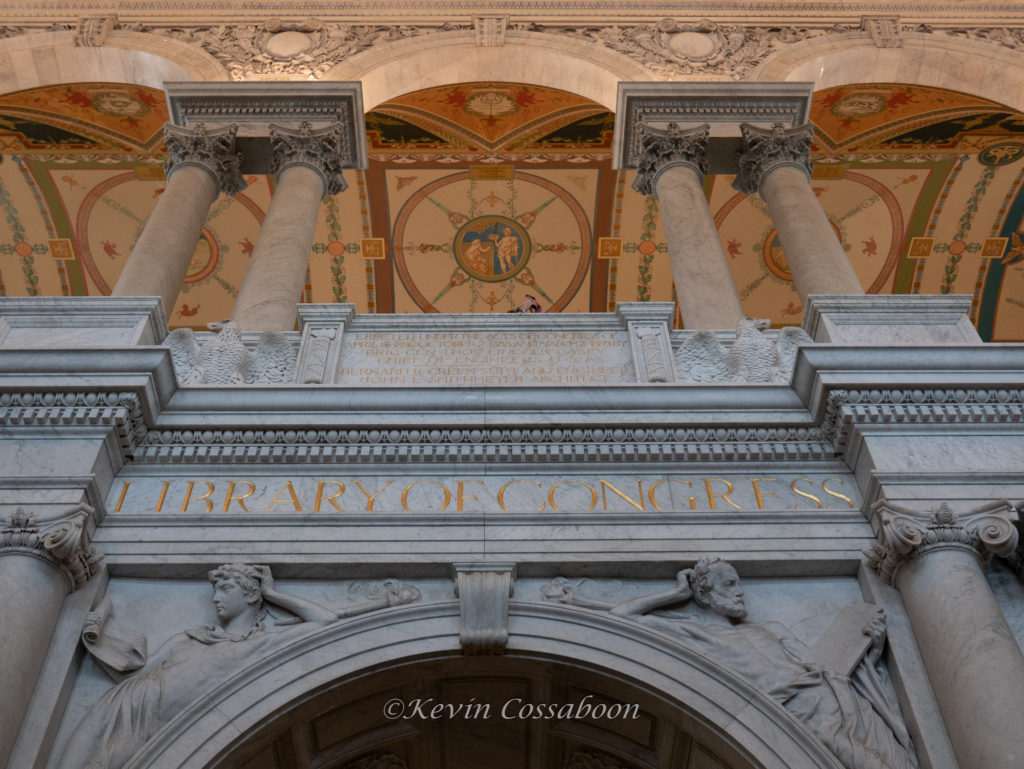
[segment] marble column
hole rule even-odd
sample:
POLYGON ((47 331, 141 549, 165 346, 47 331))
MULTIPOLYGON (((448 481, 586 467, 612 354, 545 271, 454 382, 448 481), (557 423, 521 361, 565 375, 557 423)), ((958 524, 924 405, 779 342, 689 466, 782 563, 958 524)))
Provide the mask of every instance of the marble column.
POLYGON ((883 501, 874 506, 878 524, 878 540, 869 556, 872 565, 888 582, 899 589, 954 750, 962 769, 985 769, 1024 765, 1024 733, 1020 719, 1024 709, 1024 657, 982 572, 991 555, 1012 556, 1017 543, 1016 512, 1005 499, 964 513, 954 513, 944 502, 935 512, 924 514, 883 501))
POLYGON ((4 696, 0 700, 0 766, 6 766, 30 702, 66 597, 83 584, 97 571, 99 558, 89 545, 86 527, 92 509, 82 505, 71 509, 58 519, 37 523, 34 517, 19 509, 0 531, 0 616, 5 620, 0 625, 0 678, 4 683, 4 696))
POLYGON ((239 170, 240 155, 235 151, 236 125, 208 131, 202 124, 190 129, 168 124, 165 128, 165 142, 170 156, 166 165, 167 185, 136 244, 112 292, 116 296, 160 296, 165 314, 171 315, 211 206, 221 191, 231 195, 246 187, 239 170))
POLYGON ((642 126, 640 156, 633 188, 641 194, 654 194, 659 201, 677 296, 684 327, 693 330, 734 329, 744 316, 732 274, 704 193, 703 178, 708 171, 707 152, 710 126, 705 125, 689 130, 681 130, 671 122, 665 132, 642 126))
POLYGON ((309 123, 303 123, 298 130, 270 126, 274 168, 277 181, 271 204, 237 298, 232 318, 243 331, 292 331, 297 317, 296 306, 302 293, 321 202, 324 196, 337 194, 347 188, 342 173, 343 132, 339 123, 314 132, 309 123))
POLYGON ((746 124, 741 125, 744 149, 739 158, 740 171, 734 183, 735 189, 748 194, 759 193, 767 205, 782 245, 793 281, 801 302, 805 304, 808 294, 861 295, 864 291, 810 184, 811 164, 809 160, 809 150, 813 135, 813 126, 809 124, 788 128, 777 122, 770 130, 746 124))

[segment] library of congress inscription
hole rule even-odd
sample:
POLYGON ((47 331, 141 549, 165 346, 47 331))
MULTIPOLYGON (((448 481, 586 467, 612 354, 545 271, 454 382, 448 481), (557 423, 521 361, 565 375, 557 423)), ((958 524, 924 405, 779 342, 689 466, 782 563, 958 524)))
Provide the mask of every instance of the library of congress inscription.
POLYGON ((446 513, 629 512, 744 512, 798 510, 849 510, 861 505, 852 479, 822 474, 805 476, 761 475, 693 475, 581 477, 539 476, 528 478, 507 476, 475 477, 364 477, 327 474, 319 476, 254 478, 214 476, 162 480, 150 477, 123 480, 112 490, 108 505, 114 513, 377 513, 400 512, 446 513))
POLYGON ((614 384, 636 382, 627 333, 623 331, 509 331, 432 331, 428 332, 348 333, 344 339, 338 383, 346 385, 444 385, 448 386, 614 384))

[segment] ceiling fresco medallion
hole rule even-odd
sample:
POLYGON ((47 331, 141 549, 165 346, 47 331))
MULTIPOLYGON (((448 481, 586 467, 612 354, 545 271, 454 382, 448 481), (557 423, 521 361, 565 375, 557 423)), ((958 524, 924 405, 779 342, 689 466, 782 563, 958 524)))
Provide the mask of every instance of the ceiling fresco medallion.
POLYGON ((511 278, 522 270, 529 260, 532 246, 528 233, 522 225, 507 217, 496 215, 487 215, 472 219, 460 228, 453 241, 453 250, 457 262, 470 277, 487 282, 498 282, 511 278))
MULTIPOLYGON (((468 171, 437 177, 408 197, 395 218, 393 239, 395 269, 402 286, 416 306, 427 312, 500 312, 516 308, 527 293, 537 298, 546 312, 564 310, 580 290, 589 269, 592 246, 591 225, 580 200, 551 178, 516 170, 505 178, 488 178, 468 171)), ((581 170, 555 172, 576 178, 581 170)))

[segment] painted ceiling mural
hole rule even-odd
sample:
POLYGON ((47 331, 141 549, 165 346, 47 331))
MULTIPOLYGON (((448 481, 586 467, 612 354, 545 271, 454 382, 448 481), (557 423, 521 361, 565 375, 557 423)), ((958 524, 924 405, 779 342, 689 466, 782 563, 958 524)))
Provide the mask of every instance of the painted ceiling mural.
MULTIPOLYGON (((671 300, 672 280, 657 201, 631 191, 632 174, 611 170, 612 115, 593 102, 563 91, 516 83, 465 83, 411 93, 378 106, 366 116, 371 167, 364 172, 346 172, 350 187, 323 203, 302 302, 352 302, 360 312, 508 312, 530 294, 548 311, 609 311, 619 302, 671 300)), ((815 93, 811 115, 817 129, 812 186, 868 293, 965 293, 974 296, 972 316, 985 340, 1024 342, 1024 115, 990 101, 947 90, 884 83, 841 86, 815 93)), ((164 186, 162 131, 167 112, 162 91, 122 84, 86 83, 39 88, 0 97, 0 295, 102 295, 110 292, 164 186)), ((215 202, 170 320, 172 326, 200 327, 229 315, 273 191, 271 178, 253 176, 244 192, 215 202)), ((709 201, 747 313, 779 325, 799 324, 803 313, 775 230, 760 198, 735 192, 727 175, 706 179, 709 201)))

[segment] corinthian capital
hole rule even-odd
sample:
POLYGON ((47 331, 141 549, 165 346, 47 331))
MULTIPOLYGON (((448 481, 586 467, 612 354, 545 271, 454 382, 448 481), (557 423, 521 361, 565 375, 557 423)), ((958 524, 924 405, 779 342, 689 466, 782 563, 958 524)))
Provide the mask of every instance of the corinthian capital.
POLYGON ((345 145, 344 134, 340 122, 314 131, 310 123, 304 121, 297 130, 276 126, 270 126, 270 130, 273 158, 273 170, 277 175, 290 166, 300 165, 310 168, 320 175, 324 185, 324 195, 334 195, 348 188, 342 174, 345 145))
POLYGON ((957 549, 971 551, 985 565, 993 554, 1010 558, 1014 553, 1018 542, 1017 511, 1005 499, 990 503, 966 512, 956 513, 944 502, 937 510, 924 513, 892 504, 885 500, 881 500, 873 506, 880 524, 876 542, 870 551, 866 551, 871 566, 890 584, 894 584, 900 569, 919 555, 938 549, 957 549))
POLYGON ((41 558, 57 568, 68 578, 72 590, 77 589, 96 573, 101 558, 90 545, 86 524, 93 511, 90 506, 78 505, 65 513, 61 518, 37 524, 34 514, 25 513, 20 507, 9 519, 9 524, 0 530, 0 556, 21 554, 41 558))
POLYGON ((170 156, 165 166, 168 179, 179 167, 194 166, 204 169, 217 181, 220 191, 232 195, 244 189, 246 184, 240 172, 241 155, 235 149, 237 126, 232 125, 210 131, 201 123, 190 129, 168 123, 164 126, 165 142, 170 156))
POLYGON ((733 184, 734 188, 743 193, 751 194, 759 192, 762 183, 766 176, 778 167, 787 166, 798 168, 810 177, 811 169, 809 150, 813 137, 813 126, 809 123, 788 129, 781 123, 775 123, 769 130, 744 123, 741 127, 744 150, 738 155, 739 172, 733 184))
POLYGON ((665 131, 657 130, 645 125, 640 126, 640 145, 636 176, 632 186, 638 193, 647 195, 655 193, 656 179, 664 169, 675 165, 685 165, 691 167, 700 177, 708 173, 707 153, 710 127, 706 124, 690 130, 680 130, 677 124, 669 123, 665 131))

